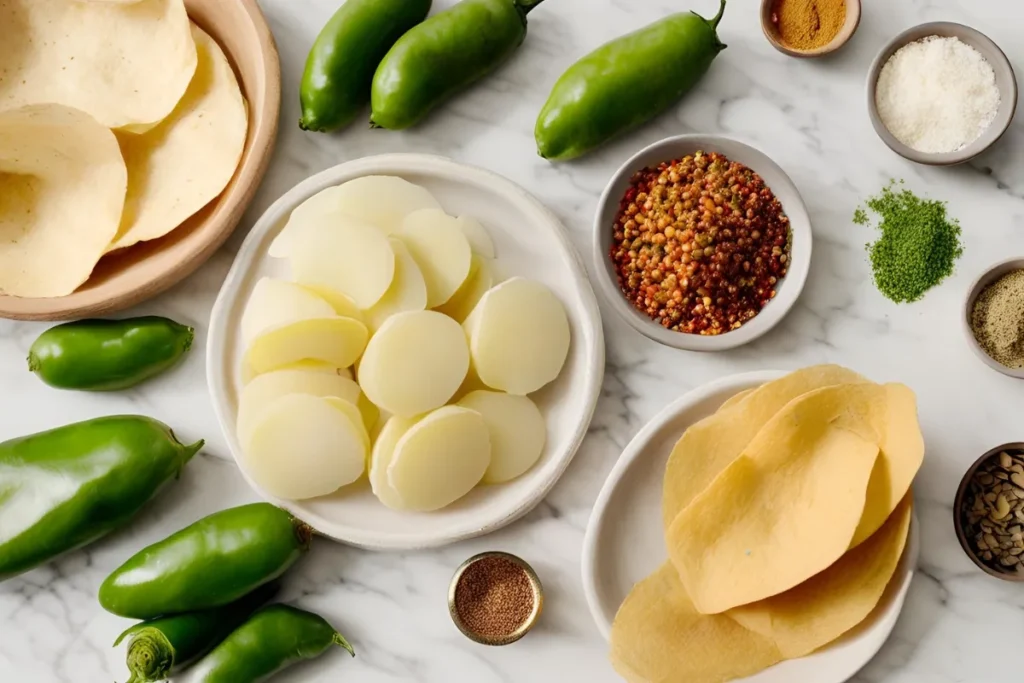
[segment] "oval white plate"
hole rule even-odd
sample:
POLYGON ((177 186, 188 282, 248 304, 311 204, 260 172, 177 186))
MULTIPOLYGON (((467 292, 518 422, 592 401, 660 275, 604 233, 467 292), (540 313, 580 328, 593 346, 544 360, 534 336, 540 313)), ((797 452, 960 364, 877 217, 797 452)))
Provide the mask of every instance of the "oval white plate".
POLYGON ((372 549, 418 549, 439 546, 493 531, 521 517, 541 501, 565 470, 583 439, 592 418, 603 379, 605 352, 599 309, 584 269, 557 218, 523 189, 496 174, 435 156, 395 154, 364 158, 323 171, 294 187, 268 209, 246 238, 217 298, 211 316, 206 367, 215 411, 235 461, 239 463, 240 448, 235 433, 242 348, 238 329, 242 310, 256 281, 263 276, 288 278, 287 261, 267 257, 267 248, 296 206, 320 190, 362 176, 378 174, 397 175, 430 190, 450 214, 469 214, 482 222, 494 240, 502 276, 522 275, 544 282, 566 305, 573 340, 565 367, 557 380, 532 396, 548 420, 548 441, 539 463, 521 478, 502 486, 480 487, 451 507, 431 514, 402 513, 388 509, 373 496, 365 479, 330 496, 304 501, 281 501, 261 491, 239 465, 248 482, 263 497, 287 509, 325 535, 349 544, 372 549))
MULTIPOLYGON (((670 452, 682 434, 689 426, 713 413, 731 396, 782 376, 782 372, 763 371, 732 376, 708 384, 685 395, 668 406, 650 421, 627 446, 606 481, 596 501, 584 539, 582 562, 583 585, 588 604, 598 628, 607 640, 617 610, 634 584, 652 573, 667 557, 662 531, 661 498, 664 470, 670 452)), ((740 679, 746 683, 842 683, 855 675, 879 650, 891 632, 904 603, 919 553, 919 530, 915 514, 911 527, 908 543, 895 573, 877 607, 863 623, 826 648, 806 657, 781 663, 751 677, 740 679)))

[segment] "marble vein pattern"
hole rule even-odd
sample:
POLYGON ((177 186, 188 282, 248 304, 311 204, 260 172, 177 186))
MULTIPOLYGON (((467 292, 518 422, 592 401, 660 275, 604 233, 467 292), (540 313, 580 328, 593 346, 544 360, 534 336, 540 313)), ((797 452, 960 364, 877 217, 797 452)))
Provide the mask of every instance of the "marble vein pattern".
MULTIPOLYGON (((1001 45, 1017 68, 1024 68, 1024 4, 1011 0, 867 0, 860 31, 843 51, 828 60, 794 60, 774 51, 761 35, 757 0, 730 0, 720 35, 729 46, 694 92, 668 114, 577 163, 550 165, 535 154, 532 134, 535 117, 558 75, 582 54, 625 31, 689 7, 712 16, 715 0, 550 0, 530 14, 530 35, 519 53, 496 75, 445 106, 415 130, 395 134, 358 125, 333 137, 302 133, 298 127, 298 80, 310 43, 341 0, 261 0, 280 48, 284 82, 280 138, 270 172, 233 240, 191 279, 131 313, 167 315, 197 327, 197 341, 185 365, 136 389, 116 394, 85 394, 50 390, 27 372, 24 359, 42 324, 0 322, 0 439, 99 415, 137 411, 167 421, 185 440, 204 437, 208 445, 176 482, 127 529, 0 586, 0 681, 7 683, 107 683, 126 678, 122 650, 109 647, 128 621, 104 613, 94 598, 101 579, 135 551, 216 510, 256 500, 230 461, 207 395, 204 373, 205 333, 213 300, 243 236, 263 210, 289 187, 317 171, 360 156, 390 152, 436 153, 498 172, 527 188, 556 212, 589 265, 591 219, 606 178, 635 150, 668 135, 692 132, 727 134, 761 148, 790 173, 810 208, 816 242, 807 290, 779 328, 748 347, 712 356, 664 349, 638 335, 604 307, 609 362, 603 392, 588 438, 554 492, 532 514, 499 533, 431 553, 370 553, 322 541, 290 575, 282 598, 322 613, 348 636, 359 653, 354 661, 337 651, 274 681, 385 683, 612 683, 617 680, 586 607, 579 578, 579 551, 591 506, 616 457, 640 427, 668 402, 704 382, 739 372, 837 361, 881 381, 904 381, 917 391, 929 454, 915 487, 922 532, 920 569, 895 632, 878 657, 853 680, 859 683, 986 683, 996 676, 990 653, 1016 652, 1024 638, 1024 589, 986 577, 962 555, 953 532, 950 505, 961 474, 975 457, 995 444, 1022 439, 1024 384, 989 371, 972 356, 958 326, 962 300, 973 278, 991 263, 1024 252, 1024 116, 993 151, 962 168, 936 169, 913 165, 890 152, 874 134, 866 113, 865 75, 872 57, 893 34, 923 21, 948 20, 974 25, 1001 45), (882 298, 872 286, 864 248, 872 233, 849 220, 856 205, 892 178, 902 178, 914 192, 949 201, 949 212, 962 221, 966 250, 955 275, 917 304, 897 307, 882 298), (467 556, 486 549, 506 549, 532 561, 547 588, 548 606, 539 627, 516 646, 489 650, 463 638, 448 619, 444 594, 452 572, 467 556)), ((435 11, 454 1, 435 0, 435 11)))

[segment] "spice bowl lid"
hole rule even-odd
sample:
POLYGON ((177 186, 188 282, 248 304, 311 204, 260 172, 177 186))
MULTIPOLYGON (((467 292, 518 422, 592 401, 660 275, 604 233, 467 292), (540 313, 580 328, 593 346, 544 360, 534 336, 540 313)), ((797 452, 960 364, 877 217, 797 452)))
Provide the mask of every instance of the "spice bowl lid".
POLYGON ((973 28, 955 22, 930 22, 913 27, 899 34, 883 47, 874 60, 868 73, 866 92, 870 119, 877 134, 888 147, 908 160, 927 165, 942 166, 956 165, 973 159, 997 142, 1009 128, 1015 114, 1018 97, 1018 88, 1012 64, 998 45, 984 34, 973 28), (884 66, 896 51, 908 44, 932 36, 956 38, 977 50, 992 67, 1001 99, 1000 106, 995 118, 981 136, 961 149, 952 152, 936 153, 920 152, 899 141, 886 127, 879 114, 875 94, 878 80, 884 66))
POLYGON ((1018 369, 1007 367, 990 356, 979 343, 974 334, 972 327, 972 314, 977 299, 986 288, 1005 275, 1016 270, 1024 270, 1024 257, 1018 257, 1000 262, 990 268, 977 278, 969 289, 965 301, 963 314, 961 318, 961 326, 966 336, 967 342, 970 348, 981 361, 996 371, 1013 378, 1024 379, 1024 369, 1018 369))
POLYGON ((987 574, 999 579, 1012 582, 1024 582, 1024 573, 1019 574, 999 571, 989 566, 978 556, 968 540, 966 531, 964 527, 963 509, 964 503, 970 484, 979 468, 984 464, 1004 451, 1017 452, 1024 452, 1024 442, 1010 442, 991 449, 978 458, 967 470, 960 483, 953 504, 953 518, 955 531, 959 542, 963 550, 971 561, 987 574))
POLYGON ((842 48, 852 37, 859 26, 862 13, 862 0, 846 0, 846 17, 843 25, 833 39, 825 45, 809 50, 800 50, 787 45, 783 42, 773 18, 774 9, 780 0, 761 0, 761 25, 763 33, 770 44, 777 50, 789 56, 799 58, 813 58, 828 55, 842 48))
POLYGON ((593 226, 593 252, 595 279, 605 299, 620 317, 638 332, 660 344, 682 350, 712 352, 729 350, 756 340, 781 322, 800 296, 809 273, 813 238, 809 213, 797 187, 783 169, 764 153, 749 145, 726 136, 691 134, 666 138, 641 150, 624 163, 610 179, 598 203, 593 226), (778 284, 776 297, 768 302, 757 315, 736 329, 713 336, 685 333, 667 329, 631 305, 620 290, 618 276, 610 255, 615 222, 619 212, 620 202, 630 186, 631 179, 637 171, 699 152, 720 154, 747 167, 762 178, 765 184, 779 200, 790 224, 791 248, 788 272, 778 284))
POLYGON ((543 609, 544 597, 544 590, 539 578, 534 569, 524 560, 509 553, 498 551, 489 551, 470 557, 456 570, 450 583, 448 594, 449 613, 456 627, 468 638, 480 644, 492 646, 502 646, 511 644, 523 638, 536 624, 543 609), (479 633, 466 623, 458 608, 457 599, 457 591, 463 578, 469 569, 481 561, 496 558, 506 560, 514 564, 523 571, 532 593, 532 608, 521 624, 508 634, 494 635, 479 633))

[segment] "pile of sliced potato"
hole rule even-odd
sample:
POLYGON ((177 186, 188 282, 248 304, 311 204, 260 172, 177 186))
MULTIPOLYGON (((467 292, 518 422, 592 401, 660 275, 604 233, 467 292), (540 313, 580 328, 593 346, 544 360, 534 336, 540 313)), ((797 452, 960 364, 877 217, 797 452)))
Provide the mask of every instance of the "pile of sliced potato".
POLYGON ((570 332, 565 308, 545 285, 518 276, 498 283, 494 244, 484 227, 472 217, 448 215, 426 189, 394 176, 369 176, 321 191, 296 208, 269 250, 270 256, 289 261, 291 281, 263 278, 254 286, 241 321, 240 337, 245 348, 236 430, 248 473, 266 492, 284 499, 305 499, 330 494, 367 476, 374 494, 388 508, 422 512, 437 510, 458 501, 479 484, 502 484, 523 475, 540 460, 546 441, 546 420, 529 395, 556 379, 568 355, 570 332))

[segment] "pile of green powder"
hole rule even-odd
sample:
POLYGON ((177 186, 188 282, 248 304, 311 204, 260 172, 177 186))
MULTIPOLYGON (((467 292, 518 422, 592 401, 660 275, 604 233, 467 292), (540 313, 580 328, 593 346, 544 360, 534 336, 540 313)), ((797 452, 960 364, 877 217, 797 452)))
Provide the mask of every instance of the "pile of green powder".
MULTIPOLYGON (((884 296, 897 303, 917 301, 929 290, 953 273, 955 262, 963 252, 960 240, 961 230, 958 221, 947 216, 945 202, 921 199, 892 180, 878 195, 865 200, 865 207, 879 216, 878 229, 880 236, 875 242, 867 245, 876 287, 884 296)), ((860 225, 866 225, 870 222, 868 214, 863 208, 857 208, 852 221, 860 225)))
POLYGON ((1018 369, 1024 368, 1024 270, 1015 270, 1005 275, 989 286, 979 295, 972 310, 971 327, 976 339, 990 357, 1009 368, 1018 369))

